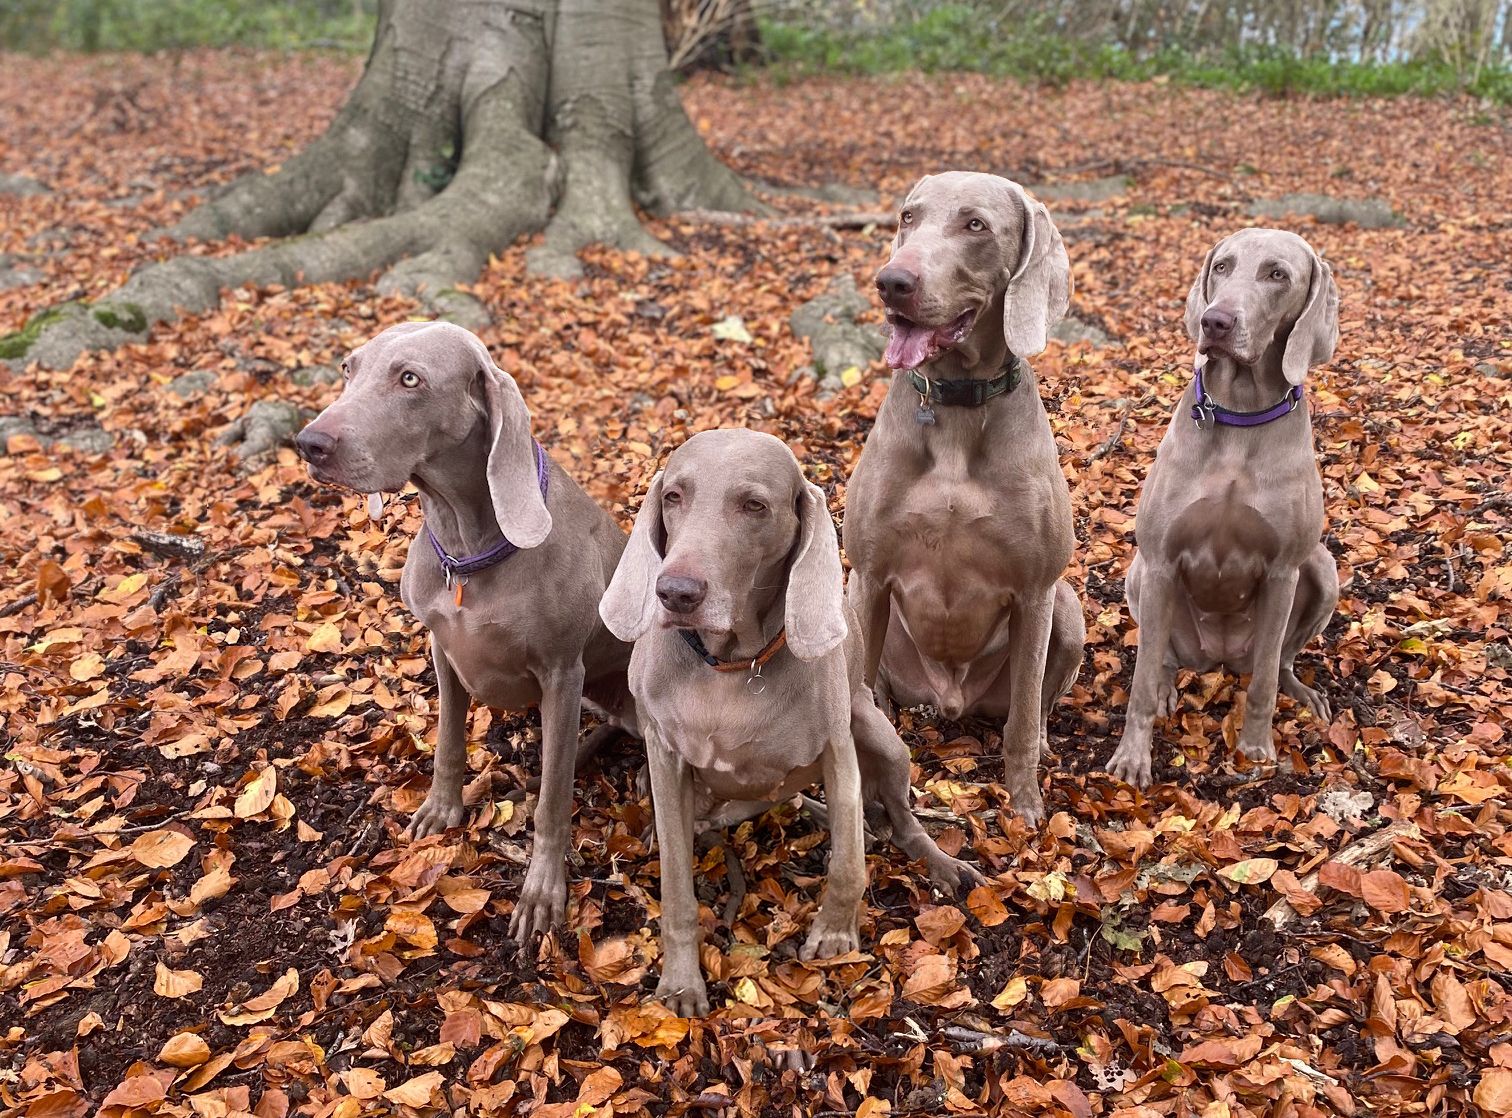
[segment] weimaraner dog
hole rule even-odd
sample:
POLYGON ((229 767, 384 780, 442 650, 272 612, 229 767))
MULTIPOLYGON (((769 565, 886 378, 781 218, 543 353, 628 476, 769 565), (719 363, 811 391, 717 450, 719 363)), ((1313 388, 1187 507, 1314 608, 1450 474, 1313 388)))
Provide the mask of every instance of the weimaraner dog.
POLYGON ((531 438, 529 413, 513 378, 496 366, 483 342, 459 326, 439 322, 397 324, 352 352, 343 365, 347 381, 339 399, 298 435, 297 444, 315 479, 371 494, 370 506, 412 481, 420 493, 426 529, 412 541, 401 579, 401 600, 429 628, 440 706, 433 786, 409 825, 416 838, 461 824, 470 697, 504 710, 539 706, 542 720, 542 768, 533 854, 512 918, 511 935, 523 941, 561 920, 566 900, 565 857, 570 833, 573 779, 581 708, 585 703, 608 718, 595 737, 635 727, 626 677, 630 648, 605 631, 596 609, 625 545, 624 532, 531 438))
POLYGON ((1017 812, 1033 826, 1044 814, 1037 773, 1050 706, 1071 687, 1082 660, 1086 626, 1076 594, 1060 576, 1071 558, 1074 537, 1068 488, 1033 374, 1023 358, 1043 351, 1049 330, 1069 305, 1070 271, 1062 240, 1045 207, 1010 180, 990 174, 950 172, 920 179, 903 204, 891 258, 875 278, 892 332, 885 359, 897 372, 849 484, 844 529, 845 550, 853 571, 848 594, 863 627, 867 679, 885 702, 932 705, 948 719, 970 714, 1004 718, 1005 783, 1017 812))
POLYGON ((861 641, 845 602, 837 538, 822 489, 806 481, 790 448, 770 435, 744 430, 715 430, 695 435, 673 453, 646 493, 627 548, 599 609, 611 632, 635 643, 629 679, 647 746, 661 864, 663 971, 657 993, 678 1015, 706 1015, 710 1004, 698 957, 699 923, 692 858, 695 819, 723 826, 754 815, 822 778, 833 845, 826 891, 801 955, 805 959, 838 955, 857 948, 859 911, 866 880, 863 845, 863 804, 880 803, 898 846, 925 864, 934 882, 953 891, 982 880, 976 869, 943 853, 909 809, 910 755, 863 682, 861 641))
POLYGON ((1196 376, 1176 408, 1143 487, 1137 518, 1137 550, 1126 580, 1129 607, 1139 628, 1139 646, 1125 730, 1108 768, 1113 775, 1141 788, 1150 782, 1153 723, 1176 709, 1175 671, 1182 666, 1205 671, 1220 665, 1251 675, 1238 748, 1252 760, 1275 757, 1271 724, 1279 688, 1325 721, 1331 716, 1324 694, 1299 682, 1292 667, 1298 651, 1325 628, 1336 607, 1339 585, 1335 561, 1322 543, 1323 497, 1308 408, 1301 386, 1310 367, 1331 358, 1338 341, 1338 295, 1329 267, 1301 236, 1277 229, 1246 229, 1227 237, 1211 250, 1186 299, 1185 328, 1197 347, 1196 376))

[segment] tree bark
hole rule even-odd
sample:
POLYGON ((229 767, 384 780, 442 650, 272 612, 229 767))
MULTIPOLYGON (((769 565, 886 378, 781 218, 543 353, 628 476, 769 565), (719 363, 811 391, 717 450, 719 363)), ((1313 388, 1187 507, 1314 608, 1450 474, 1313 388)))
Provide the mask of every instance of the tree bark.
POLYGON ((267 244, 225 257, 179 256, 143 268, 115 293, 96 303, 49 308, 0 344, 0 359, 66 368, 83 352, 138 339, 154 324, 215 307, 223 289, 249 284, 294 285, 368 277, 380 271, 379 290, 412 294, 442 316, 476 327, 488 319, 481 302, 455 287, 476 277, 488 259, 522 236, 544 230, 544 242, 526 256, 530 269, 559 276, 581 274, 577 250, 596 241, 650 254, 671 252, 640 225, 636 203, 658 215, 680 209, 761 210, 737 177, 708 151, 681 106, 667 62, 658 0, 384 0, 363 76, 325 133, 272 174, 249 174, 160 233, 167 239, 278 238, 267 244))

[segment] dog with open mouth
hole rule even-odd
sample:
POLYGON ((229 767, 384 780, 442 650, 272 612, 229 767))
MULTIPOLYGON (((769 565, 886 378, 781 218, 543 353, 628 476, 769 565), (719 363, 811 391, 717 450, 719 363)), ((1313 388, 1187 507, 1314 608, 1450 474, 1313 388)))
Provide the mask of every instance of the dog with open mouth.
POLYGON ((420 838, 461 824, 465 816, 466 728, 471 698, 500 709, 541 709, 542 765, 533 854, 511 919, 510 934, 523 941, 561 921, 566 901, 565 861, 571 826, 573 776, 579 753, 580 711, 585 704, 607 718, 581 745, 584 758, 608 737, 636 728, 626 678, 630 649, 605 630, 596 610, 625 546, 625 533, 547 454, 531 436, 529 411, 513 378, 496 366, 480 338, 449 322, 396 324, 352 352, 342 364, 346 380, 341 395, 298 435, 297 447, 315 480, 369 494, 369 515, 381 515, 382 493, 399 491, 412 481, 419 491, 426 526, 411 542, 400 585, 402 601, 428 629, 439 698, 439 722, 432 788, 410 823, 411 836, 420 838))
POLYGON ((1051 705, 1071 688, 1082 662, 1086 623, 1074 591, 1061 577, 1072 555, 1073 535, 1069 491, 1028 358, 1044 350, 1049 330, 1069 306, 1070 268, 1062 240, 1046 208, 1009 179, 987 173, 949 172, 921 178, 903 202, 891 257, 875 278, 891 332, 885 358, 895 377, 848 485, 843 543, 853 570, 848 592, 864 633, 867 681, 884 704, 930 705, 946 718, 977 715, 1003 720, 1004 781, 1016 810, 1032 826, 1044 815, 1037 771, 1051 705))
POLYGON ((823 490, 806 480, 791 448, 773 436, 743 429, 700 432, 674 451, 647 491, 621 562, 599 608, 607 626, 621 639, 635 641, 629 678, 647 748, 661 866, 663 970, 656 994, 680 1016, 703 1016, 710 1004, 699 956, 699 905, 693 881, 695 824, 734 826, 822 780, 832 844, 827 885, 800 957, 827 958, 858 949, 860 908, 867 880, 863 846, 863 810, 889 825, 894 843, 924 864, 936 885, 953 893, 982 882, 978 870, 944 853, 911 812, 909 752, 863 682, 860 636, 846 602, 837 536, 823 490))

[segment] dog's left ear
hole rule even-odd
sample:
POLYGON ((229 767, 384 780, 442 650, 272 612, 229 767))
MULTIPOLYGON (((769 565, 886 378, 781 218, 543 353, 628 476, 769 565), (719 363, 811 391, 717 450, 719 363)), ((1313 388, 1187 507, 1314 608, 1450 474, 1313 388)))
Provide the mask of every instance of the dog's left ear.
POLYGON ((534 548, 546 539, 552 529, 552 519, 542 496, 528 410, 514 379, 495 365, 480 341, 481 364, 478 373, 483 401, 491 432, 491 448, 487 459, 486 474, 490 496, 497 523, 507 539, 520 548, 534 548))
POLYGON ((1071 282, 1069 260, 1060 234, 1044 205, 1030 198, 1017 183, 1009 183, 1018 198, 1022 216, 1022 228, 1016 265, 1007 282, 1004 306, 1004 336, 1010 352, 1022 358, 1044 351, 1050 329, 1063 317, 1069 305, 1071 282))
POLYGON ((637 514, 631 535, 599 606, 600 616, 611 633, 622 641, 634 642, 648 630, 655 619, 657 604, 655 585, 663 559, 663 529, 662 514, 663 474, 658 471, 647 491, 637 514))
POLYGON ((1308 299, 1288 338, 1282 361, 1284 375, 1291 385, 1300 385, 1305 378, 1309 368, 1327 361, 1334 354, 1339 338, 1338 310, 1339 296, 1329 265, 1314 251, 1312 255, 1312 265, 1308 299))
POLYGON ((847 628, 843 611, 844 587, 837 535, 822 488, 805 481, 798 502, 800 535, 788 577, 785 618, 787 646, 802 661, 816 660, 836 648, 847 636, 847 628))

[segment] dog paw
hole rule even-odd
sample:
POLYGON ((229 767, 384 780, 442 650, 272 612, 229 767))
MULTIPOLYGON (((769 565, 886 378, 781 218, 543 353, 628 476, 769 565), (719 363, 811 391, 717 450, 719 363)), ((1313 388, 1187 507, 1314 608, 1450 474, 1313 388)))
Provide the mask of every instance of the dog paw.
POLYGON ((805 1073, 810 1071, 816 1066, 816 1059, 814 1055, 796 1047, 768 1044, 766 1048, 769 1055, 776 1057, 776 1063, 782 1069, 805 1073))
POLYGON ((1258 734, 1253 736, 1241 733, 1238 745, 1239 752, 1251 762, 1260 763, 1273 762, 1277 755, 1269 726, 1266 726, 1262 735, 1258 734))
POLYGON ((665 969, 656 991, 656 997, 679 1018, 700 1018, 709 1015, 710 1005, 706 985, 695 964, 691 973, 686 973, 684 969, 670 966, 665 969))
POLYGON ((859 935, 854 920, 846 927, 832 926, 825 918, 822 909, 799 955, 801 960, 806 961, 836 957, 859 949, 859 935))
POLYGON ((1157 693, 1156 702, 1156 713, 1158 718, 1169 718, 1175 714, 1179 703, 1179 694, 1173 679, 1163 683, 1157 693))
POLYGON ((1013 808, 1031 830, 1037 828, 1044 818, 1044 807, 1042 795, 1038 783, 1031 780, 1021 782, 1017 781, 1011 782, 1007 785, 1013 808))
POLYGON ((1332 719, 1331 705, 1322 690, 1307 687, 1290 672, 1284 672, 1281 679, 1281 690, 1298 704, 1303 706, 1324 723, 1330 723, 1332 719))
POLYGON ((1112 776, 1138 789, 1146 788, 1150 784, 1152 771, 1150 751, 1148 746, 1137 745, 1126 738, 1121 743, 1108 763, 1107 770, 1112 776))
POLYGON ((967 862, 939 852, 937 856, 930 858, 927 863, 928 870, 931 881, 946 894, 961 897, 975 887, 984 883, 986 879, 976 867, 967 862))
POLYGON ((412 817, 407 830, 410 839, 418 839, 443 832, 451 828, 461 826, 467 812, 460 796, 454 798, 436 794, 433 790, 412 817))
POLYGON ((510 938, 521 944, 529 943, 533 937, 544 934, 562 921, 565 909, 566 887, 565 876, 560 864, 538 870, 536 861, 532 861, 521 889, 521 894, 512 914, 509 931, 510 938))

